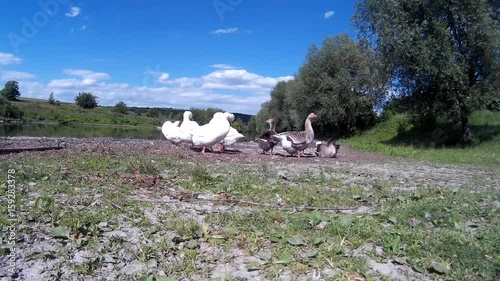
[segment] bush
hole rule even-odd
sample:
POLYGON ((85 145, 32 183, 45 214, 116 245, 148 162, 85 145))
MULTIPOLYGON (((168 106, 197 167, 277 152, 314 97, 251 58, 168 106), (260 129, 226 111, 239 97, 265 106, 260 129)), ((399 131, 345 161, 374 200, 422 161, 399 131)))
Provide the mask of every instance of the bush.
POLYGON ((126 104, 124 102, 120 101, 121 102, 116 103, 114 107, 113 106, 113 111, 122 114, 127 114, 128 110, 128 108, 126 104))
POLYGON ((91 109, 97 107, 98 105, 97 101, 97 97, 92 94, 93 93, 82 92, 78 94, 78 95, 75 99, 76 104, 83 108, 87 109, 91 109))
POLYGON ((21 110, 15 105, 9 102, 6 97, 0 96, 0 117, 10 118, 15 119, 22 119, 24 112, 21 110))

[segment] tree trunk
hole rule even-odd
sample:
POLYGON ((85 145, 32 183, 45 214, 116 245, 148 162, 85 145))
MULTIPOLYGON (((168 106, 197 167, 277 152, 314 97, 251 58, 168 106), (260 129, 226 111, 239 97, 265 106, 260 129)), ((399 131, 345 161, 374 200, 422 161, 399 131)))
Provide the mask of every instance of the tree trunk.
POLYGON ((460 108, 460 114, 462 130, 462 137, 461 141, 463 146, 470 144, 472 140, 472 133, 469 126, 469 116, 468 112, 464 106, 463 104, 460 108))

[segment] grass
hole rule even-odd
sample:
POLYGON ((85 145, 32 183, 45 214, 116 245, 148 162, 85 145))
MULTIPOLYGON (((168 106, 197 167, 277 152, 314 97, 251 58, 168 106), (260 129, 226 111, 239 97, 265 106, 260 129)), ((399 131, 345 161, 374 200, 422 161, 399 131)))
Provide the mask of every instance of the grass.
POLYGON ((58 105, 49 104, 48 101, 28 98, 20 98, 19 101, 12 102, 21 109, 24 113, 23 119, 29 120, 48 121, 67 123, 100 124, 127 125, 130 126, 158 126, 161 122, 161 118, 155 118, 130 112, 126 114, 122 114, 114 112, 112 107, 99 107, 91 109, 84 109, 75 104, 62 102, 58 105))
MULTIPOLYGON (((434 279, 457 280, 498 280, 500 263, 499 208, 494 206, 500 196, 499 190, 483 188, 475 182, 466 182, 464 188, 454 189, 435 187, 399 190, 394 182, 378 180, 352 184, 331 176, 349 174, 347 169, 319 166, 297 171, 286 165, 222 163, 215 164, 203 159, 184 159, 126 151, 118 155, 108 154, 103 155, 67 149, 61 152, 57 158, 45 157, 43 153, 26 154, 0 163, 0 182, 6 182, 7 169, 15 169, 17 178, 16 211, 19 216, 19 232, 35 237, 45 237, 53 247, 55 257, 68 257, 46 274, 58 275, 57 268, 68 267, 72 274, 85 278, 107 275, 106 266, 112 259, 114 266, 133 261, 158 265, 117 279, 152 280, 162 271, 175 280, 186 278, 194 280, 208 279, 211 269, 205 265, 232 263, 240 251, 254 260, 244 265, 249 271, 258 271, 265 279, 274 280, 285 272, 295 276, 308 276, 314 268, 332 269, 331 275, 321 276, 326 280, 348 280, 353 274, 370 278, 386 278, 370 271, 370 261, 382 263, 395 260, 434 279), (220 203, 228 210, 200 212, 196 203, 178 206, 154 201, 167 194, 185 200, 202 193, 228 199, 252 201, 267 204, 246 209, 242 206, 220 203), (314 208, 302 211, 293 211, 294 206, 325 208, 363 205, 370 208, 368 212, 343 213, 314 208), (94 254, 81 264, 70 263, 71 259, 80 251, 88 251, 94 254), (59 238, 51 237, 50 232, 57 228, 67 231, 67 237, 59 238), (285 180, 276 175, 279 170, 288 171, 290 176, 285 180), (121 231, 127 235, 110 236, 111 231, 121 231), (147 184, 151 176, 158 180, 152 185, 147 184), (278 197, 286 204, 279 209, 278 197)), ((5 228, 9 223, 6 203, 0 206, 0 225, 5 228)), ((17 248, 28 253, 31 246, 20 241, 17 248)), ((8 232, 1 232, 2 241, 6 241, 8 232)), ((6 188, 1 188, 0 196, 6 196, 6 188)), ((8 254, 9 248, 2 247, 2 254, 8 254)))
POLYGON ((357 149, 389 155, 440 163, 468 164, 486 166, 500 166, 500 112, 483 111, 473 112, 470 117, 470 126, 475 138, 476 144, 471 147, 463 148, 451 145, 460 137, 460 129, 459 124, 448 124, 437 127, 430 131, 423 132, 415 129, 410 123, 408 117, 401 115, 392 116, 386 121, 379 124, 374 128, 368 131, 344 141, 351 144, 357 149))

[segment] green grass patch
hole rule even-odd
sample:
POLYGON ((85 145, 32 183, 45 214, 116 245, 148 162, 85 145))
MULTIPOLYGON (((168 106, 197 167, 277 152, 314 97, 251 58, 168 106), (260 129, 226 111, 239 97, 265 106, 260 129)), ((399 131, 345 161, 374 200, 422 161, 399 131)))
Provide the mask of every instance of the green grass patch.
POLYGON ((431 130, 427 131, 416 130, 410 122, 409 117, 402 115, 395 115, 360 135, 344 140, 346 142, 352 144, 354 148, 393 156, 404 157, 433 162, 442 163, 469 164, 487 166, 496 166, 500 165, 500 112, 493 112, 484 110, 475 112, 470 115, 470 125, 476 144, 470 147, 462 148, 456 144, 461 132, 459 124, 447 124, 439 125, 431 130))

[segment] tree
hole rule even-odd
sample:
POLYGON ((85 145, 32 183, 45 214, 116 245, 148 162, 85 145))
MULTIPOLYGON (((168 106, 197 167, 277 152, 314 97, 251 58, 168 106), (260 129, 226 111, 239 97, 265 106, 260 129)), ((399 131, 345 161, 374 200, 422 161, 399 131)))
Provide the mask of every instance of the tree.
POLYGON ((155 118, 159 117, 160 114, 158 109, 156 108, 150 108, 147 113, 146 116, 148 117, 155 118))
POLYGON ((117 103, 116 103, 114 107, 113 106, 113 111, 122 114, 127 114, 128 110, 128 108, 126 104, 122 101, 121 101, 117 103))
POLYGON ((53 92, 51 92, 48 99, 49 104, 55 104, 56 102, 56 100, 54 98, 53 92))
POLYGON ((460 1, 438 0, 424 0, 420 1, 408 0, 362 0, 356 4, 357 10, 353 18, 354 23, 360 31, 360 36, 369 40, 376 52, 391 72, 395 90, 403 96, 407 96, 413 110, 426 122, 435 120, 440 113, 461 122, 462 131, 462 143, 468 143, 473 139, 469 126, 469 113, 473 110, 484 107, 493 99, 498 98, 500 91, 497 79, 499 71, 500 45, 500 6, 498 0, 468 0, 460 1))
POLYGON ((0 89, 0 94, 9 100, 12 101, 16 100, 21 94, 19 90, 18 82, 13 80, 11 80, 6 82, 3 89, 1 91, 0 89))
POLYGON ((91 109, 97 107, 98 105, 97 100, 98 98, 91 93, 85 92, 80 92, 76 98, 75 96, 75 100, 76 104, 83 108, 87 109, 91 109))

